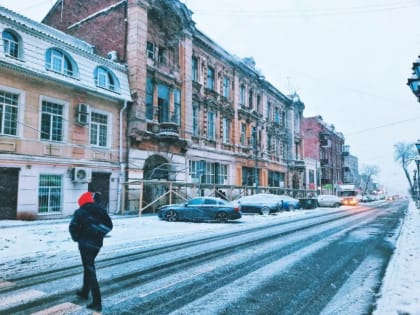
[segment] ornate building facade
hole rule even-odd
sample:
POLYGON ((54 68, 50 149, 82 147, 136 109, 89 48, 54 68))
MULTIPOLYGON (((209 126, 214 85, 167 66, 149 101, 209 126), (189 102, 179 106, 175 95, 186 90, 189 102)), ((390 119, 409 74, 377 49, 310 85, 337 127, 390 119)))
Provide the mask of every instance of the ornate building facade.
POLYGON ((300 126, 304 105, 297 97, 287 96, 270 84, 256 68, 253 58, 239 59, 226 51, 196 28, 190 10, 178 0, 136 1, 94 1, 70 0, 63 3, 59 0, 42 22, 92 43, 100 55, 112 55, 121 63, 128 65, 130 85, 133 102, 128 112, 128 128, 127 180, 156 178, 189 182, 201 182, 206 184, 285 187, 298 189, 303 187, 304 167, 300 126))
POLYGON ((200 182, 204 184, 284 187, 298 189, 303 187, 304 167, 300 127, 304 106, 298 97, 287 96, 270 84, 256 68, 253 58, 241 59, 229 53, 195 27, 191 11, 183 4, 176 0, 104 1, 58 0, 42 22, 94 44, 98 54, 113 56, 119 62, 128 65, 130 85, 133 102, 129 109, 127 120, 128 151, 126 164, 128 180, 156 178, 189 182, 200 182))

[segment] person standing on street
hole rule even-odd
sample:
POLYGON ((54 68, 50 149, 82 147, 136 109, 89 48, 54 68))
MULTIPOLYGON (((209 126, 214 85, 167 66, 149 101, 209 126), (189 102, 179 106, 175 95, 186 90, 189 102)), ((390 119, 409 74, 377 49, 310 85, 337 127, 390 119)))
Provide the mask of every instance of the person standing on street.
POLYGON ((69 226, 69 231, 73 241, 78 242, 78 246, 80 253, 84 271, 83 278, 83 284, 81 289, 75 292, 80 297, 87 300, 90 292, 92 296, 92 303, 88 304, 87 308, 97 311, 102 311, 102 303, 100 290, 96 274, 95 263, 95 259, 103 245, 103 239, 106 234, 112 230, 113 226, 111 219, 105 210, 95 203, 94 197, 91 192, 84 192, 78 200, 79 208, 75 212, 69 226))

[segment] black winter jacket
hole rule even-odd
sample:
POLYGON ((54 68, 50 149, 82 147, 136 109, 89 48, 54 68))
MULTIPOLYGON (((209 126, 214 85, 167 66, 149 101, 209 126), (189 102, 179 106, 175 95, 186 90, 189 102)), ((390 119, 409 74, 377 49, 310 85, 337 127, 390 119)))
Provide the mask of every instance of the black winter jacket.
POLYGON ((108 232, 112 230, 113 226, 111 219, 104 209, 92 203, 87 203, 76 210, 70 223, 69 230, 71 236, 73 240, 79 243, 79 246, 88 247, 101 248, 103 245, 103 238, 108 232))

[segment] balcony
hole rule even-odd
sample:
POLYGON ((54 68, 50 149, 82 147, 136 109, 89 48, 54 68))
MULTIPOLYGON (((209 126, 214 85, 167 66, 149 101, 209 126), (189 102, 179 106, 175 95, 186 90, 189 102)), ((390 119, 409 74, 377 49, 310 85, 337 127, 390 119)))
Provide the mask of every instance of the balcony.
POLYGON ((302 160, 291 160, 289 163, 289 167, 295 170, 300 171, 304 171, 305 169, 305 162, 302 160))
POLYGON ((147 131, 148 131, 156 135, 161 139, 178 139, 179 137, 179 127, 177 123, 171 122, 156 122, 152 121, 154 122, 148 122, 147 125, 147 131))

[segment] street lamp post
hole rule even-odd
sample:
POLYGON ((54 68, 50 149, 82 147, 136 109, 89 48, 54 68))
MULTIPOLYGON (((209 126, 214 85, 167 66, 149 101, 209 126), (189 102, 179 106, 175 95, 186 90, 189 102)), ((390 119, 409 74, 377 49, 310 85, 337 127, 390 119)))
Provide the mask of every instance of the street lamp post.
MULTIPOLYGON (((417 192, 416 197, 416 205, 419 210, 420 208, 420 158, 419 158, 415 160, 417 169, 416 170, 417 174, 416 191, 417 192)), ((420 140, 418 140, 415 144, 416 147, 419 155, 420 157, 420 140)))

